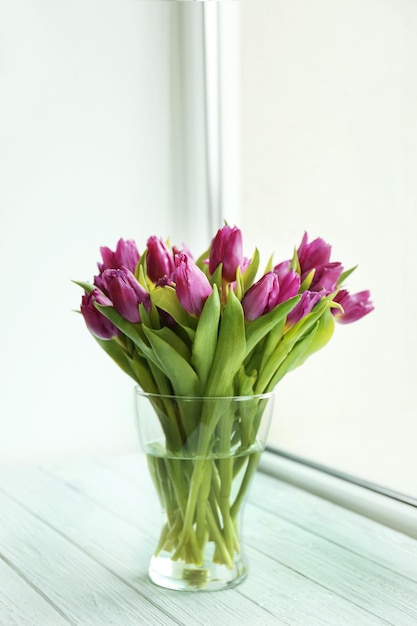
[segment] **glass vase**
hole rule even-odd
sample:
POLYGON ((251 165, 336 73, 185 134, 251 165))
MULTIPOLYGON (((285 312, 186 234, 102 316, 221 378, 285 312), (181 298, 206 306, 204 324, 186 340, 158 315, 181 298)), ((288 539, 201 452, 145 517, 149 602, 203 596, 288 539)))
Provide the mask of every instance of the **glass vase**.
POLYGON ((202 590, 209 591, 234 587, 248 575, 248 565, 242 542, 242 512, 251 482, 264 449, 273 407, 273 394, 216 398, 202 397, 182 397, 145 393, 136 387, 136 413, 141 445, 147 457, 149 470, 162 507, 162 525, 159 540, 150 562, 148 575, 155 584, 169 589, 192 591, 202 590))

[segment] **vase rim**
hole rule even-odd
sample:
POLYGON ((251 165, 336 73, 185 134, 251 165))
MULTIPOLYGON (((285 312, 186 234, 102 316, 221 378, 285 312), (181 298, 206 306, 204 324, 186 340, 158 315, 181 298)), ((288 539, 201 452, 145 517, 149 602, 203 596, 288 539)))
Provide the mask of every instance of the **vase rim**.
POLYGON ((175 394, 164 394, 148 392, 143 391, 137 384, 134 388, 135 394, 142 397, 153 398, 180 399, 184 401, 209 401, 230 400, 243 401, 257 399, 269 399, 273 397, 276 391, 273 391, 256 394, 237 395, 225 396, 183 396, 175 394))

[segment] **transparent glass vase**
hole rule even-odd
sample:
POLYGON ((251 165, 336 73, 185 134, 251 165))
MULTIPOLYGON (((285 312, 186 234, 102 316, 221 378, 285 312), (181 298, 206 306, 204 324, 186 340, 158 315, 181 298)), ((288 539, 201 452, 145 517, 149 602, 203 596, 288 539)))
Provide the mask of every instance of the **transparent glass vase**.
POLYGON ((177 590, 219 590, 235 586, 245 578, 248 572, 248 565, 242 543, 242 513, 250 485, 266 443, 273 406, 273 394, 216 398, 202 397, 183 397, 144 393, 137 387, 135 391, 137 421, 142 448, 146 454, 150 473, 162 507, 162 525, 159 540, 149 566, 149 577, 156 585, 177 590))

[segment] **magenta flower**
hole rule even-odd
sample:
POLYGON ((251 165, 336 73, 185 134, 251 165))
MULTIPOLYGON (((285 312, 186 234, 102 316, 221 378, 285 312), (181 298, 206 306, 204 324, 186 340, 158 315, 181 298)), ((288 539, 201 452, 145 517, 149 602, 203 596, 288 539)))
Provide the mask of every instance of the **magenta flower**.
POLYGON ((247 291, 242 300, 242 305, 244 312, 245 320, 252 321, 269 312, 276 306, 279 301, 280 289, 279 281, 277 275, 271 271, 263 276, 247 291))
POLYGON ((101 339, 106 340, 111 339, 119 334, 118 329, 94 306, 94 302, 106 306, 112 306, 112 302, 102 293, 96 288, 89 294, 84 294, 82 297, 80 309, 88 328, 92 334, 101 339))
POLYGON ((301 299, 294 308, 289 314, 287 318, 287 324, 293 325, 299 321, 309 313, 311 312, 313 308, 321 298, 324 294, 324 292, 321 293, 317 292, 311 292, 307 290, 301 294, 301 299))
POLYGON ((109 295, 113 303, 115 310, 127 320, 133 323, 137 323, 141 321, 139 311, 139 303, 143 304, 148 312, 151 310, 151 303, 149 294, 139 283, 131 271, 124 267, 117 269, 108 269, 103 272, 102 278, 106 291, 109 295))
POLYGON ((343 323, 351 323, 358 320, 375 309, 370 300, 370 291, 367 290, 350 295, 347 290, 341 289, 335 297, 334 301, 340 304, 343 309, 343 313, 338 309, 332 309, 332 312, 338 322, 343 323))
POLYGON ((98 263, 98 267, 101 274, 105 269, 118 269, 123 266, 130 270, 133 274, 140 259, 140 256, 135 243, 133 240, 123 240, 122 238, 117 242, 116 249, 114 252, 108 247, 101 247, 100 250, 103 260, 102 264, 98 263))
POLYGON ((324 291, 328 294, 334 292, 337 288, 337 282, 343 270, 341 263, 337 262, 333 262, 317 266, 309 290, 316 292, 324 291))
POLYGON ((133 240, 127 240, 119 239, 116 246, 116 250, 114 251, 107 247, 101 247, 100 250, 102 257, 104 263, 98 263, 99 275, 94 277, 94 285, 106 294, 106 288, 102 276, 104 271, 111 269, 120 269, 121 267, 125 267, 133 273, 135 270, 140 258, 140 256, 135 243, 133 240))
POLYGON ((290 268, 290 262, 286 261, 275 266, 274 273, 278 276, 280 292, 279 294, 278 303, 283 302, 298 294, 300 288, 301 280, 299 274, 290 268))
POLYGON ((308 242, 308 234, 305 232, 301 243, 297 251, 299 261, 301 269, 301 273, 302 277, 312 269, 329 263, 331 251, 331 246, 322 239, 318 238, 309 243, 308 242))
POLYGON ((161 279, 172 274, 175 268, 173 252, 169 249, 162 239, 160 239, 154 236, 150 236, 147 241, 147 255, 146 257, 147 273, 150 279, 153 283, 157 283, 161 279))
POLYGON ((242 235, 240 229, 226 225, 218 231, 216 235, 213 239, 211 245, 209 261, 209 273, 213 274, 221 262, 223 264, 222 275, 225 280, 229 282, 235 281, 237 268, 243 263, 242 242, 242 235))
POLYGON ((206 300, 212 292, 212 288, 205 274, 194 262, 190 260, 186 254, 181 253, 175 257, 176 266, 175 275, 176 291, 178 299, 188 314, 199 316, 206 300))

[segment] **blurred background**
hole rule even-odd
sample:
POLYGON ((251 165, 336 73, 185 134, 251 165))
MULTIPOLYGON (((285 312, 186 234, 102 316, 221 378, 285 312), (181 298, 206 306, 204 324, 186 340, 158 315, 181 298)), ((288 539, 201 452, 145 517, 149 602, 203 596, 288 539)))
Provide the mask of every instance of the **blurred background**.
POLYGON ((407 0, 330 0, 186 2, 122 0, 13 0, 0 0, 0 256, 3 272, 0 313, 3 330, 0 363, 0 461, 9 463, 34 461, 47 458, 137 450, 131 381, 100 351, 77 313, 82 292, 71 280, 92 280, 102 244, 113 248, 120 237, 134 239, 141 251, 152 233, 189 246, 197 255, 205 248, 224 218, 242 227, 247 256, 258 246, 265 263, 272 252, 277 262, 289 257, 305 231, 332 244, 334 258, 347 266, 360 265, 347 284, 354 291, 371 288, 376 311, 353 326, 338 326, 329 346, 281 383, 269 445, 417 497, 417 464, 413 447, 417 434, 417 297, 413 286, 414 244, 417 231, 417 5, 407 0))

